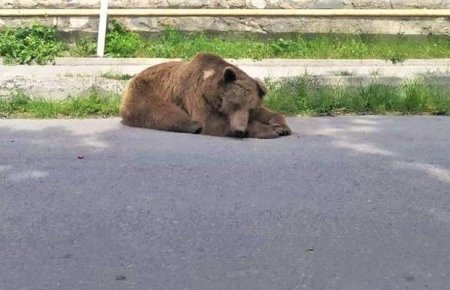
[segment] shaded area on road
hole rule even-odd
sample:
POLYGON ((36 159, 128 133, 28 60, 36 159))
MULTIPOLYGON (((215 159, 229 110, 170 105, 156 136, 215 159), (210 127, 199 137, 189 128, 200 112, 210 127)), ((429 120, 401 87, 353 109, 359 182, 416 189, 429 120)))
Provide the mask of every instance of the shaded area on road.
POLYGON ((292 118, 288 120, 296 133, 292 136, 273 140, 240 140, 180 134, 124 127, 116 119, 90 120, 0 120, 0 273, 0 284, 10 289, 299 289, 396 289, 445 289, 450 281, 450 189, 450 117, 340 117, 336 118, 292 118))

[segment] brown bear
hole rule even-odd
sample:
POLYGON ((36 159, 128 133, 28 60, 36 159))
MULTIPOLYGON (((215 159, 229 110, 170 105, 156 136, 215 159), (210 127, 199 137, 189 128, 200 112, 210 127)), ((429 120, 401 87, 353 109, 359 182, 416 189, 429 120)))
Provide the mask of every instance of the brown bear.
POLYGON ((202 53, 197 55, 189 62, 174 61, 151 66, 135 76, 129 83, 123 95, 120 111, 123 125, 161 130, 218 136, 268 138, 272 138, 292 134, 283 116, 266 108, 262 104, 263 98, 267 91, 263 83, 250 77, 243 71, 216 55, 202 53))

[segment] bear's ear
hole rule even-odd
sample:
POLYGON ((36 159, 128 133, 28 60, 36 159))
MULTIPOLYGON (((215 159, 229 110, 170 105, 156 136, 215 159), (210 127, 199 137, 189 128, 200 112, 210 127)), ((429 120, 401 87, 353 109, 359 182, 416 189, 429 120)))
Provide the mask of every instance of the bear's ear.
POLYGON ((262 81, 263 80, 261 80, 257 78, 255 78, 256 83, 258 88, 258 93, 260 98, 264 97, 267 93, 267 89, 265 85, 262 81))
POLYGON ((232 82, 236 80, 236 73, 232 67, 225 67, 224 71, 223 72, 223 76, 225 83, 227 83, 232 82))

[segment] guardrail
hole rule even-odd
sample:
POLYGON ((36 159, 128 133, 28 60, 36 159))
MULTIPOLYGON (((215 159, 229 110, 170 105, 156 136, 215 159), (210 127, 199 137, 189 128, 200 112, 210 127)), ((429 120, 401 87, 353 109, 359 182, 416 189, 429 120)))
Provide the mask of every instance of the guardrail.
POLYGON ((108 9, 108 0, 101 0, 101 5, 100 9, 0 9, 0 17, 66 17, 73 16, 86 17, 99 16, 98 42, 97 49, 97 56, 103 57, 105 43, 107 16, 166 17, 380 17, 450 17, 450 9, 158 9, 108 9))

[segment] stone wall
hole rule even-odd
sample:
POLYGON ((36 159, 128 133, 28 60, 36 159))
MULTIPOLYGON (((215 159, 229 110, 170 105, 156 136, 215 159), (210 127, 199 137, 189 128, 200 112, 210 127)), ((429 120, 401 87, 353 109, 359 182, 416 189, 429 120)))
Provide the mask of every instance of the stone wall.
MULTIPOLYGON (((387 9, 396 8, 427 8, 429 9, 450 8, 450 0, 110 0, 108 5, 112 8, 246 8, 338 8, 383 8, 387 9)), ((100 0, 2 0, 0 4, 0 8, 98 8, 100 0)))
MULTIPOLYGON (((313 18, 303 17, 290 18, 212 17, 119 17, 115 19, 125 24, 129 29, 142 32, 157 32, 169 26, 188 31, 200 31, 198 30, 253 32, 266 34, 296 32, 307 33, 358 33, 381 34, 417 34, 424 35, 431 34, 450 35, 450 20, 445 18, 323 18, 317 17, 313 18)), ((289 0, 165 0, 109 0, 110 8, 277 8, 281 9, 296 8, 311 9, 344 8, 348 9, 375 8, 379 9, 416 8, 440 9, 445 8, 450 8, 450 0, 289 0)), ((98 21, 98 17, 52 17, 35 19, 25 18, 14 18, 2 17, 0 21, 0 27, 9 26, 17 27, 36 20, 51 25, 57 25, 60 30, 71 32, 96 32, 98 21)), ((100 0, 1 0, 0 9, 11 8, 98 8, 100 0)))

